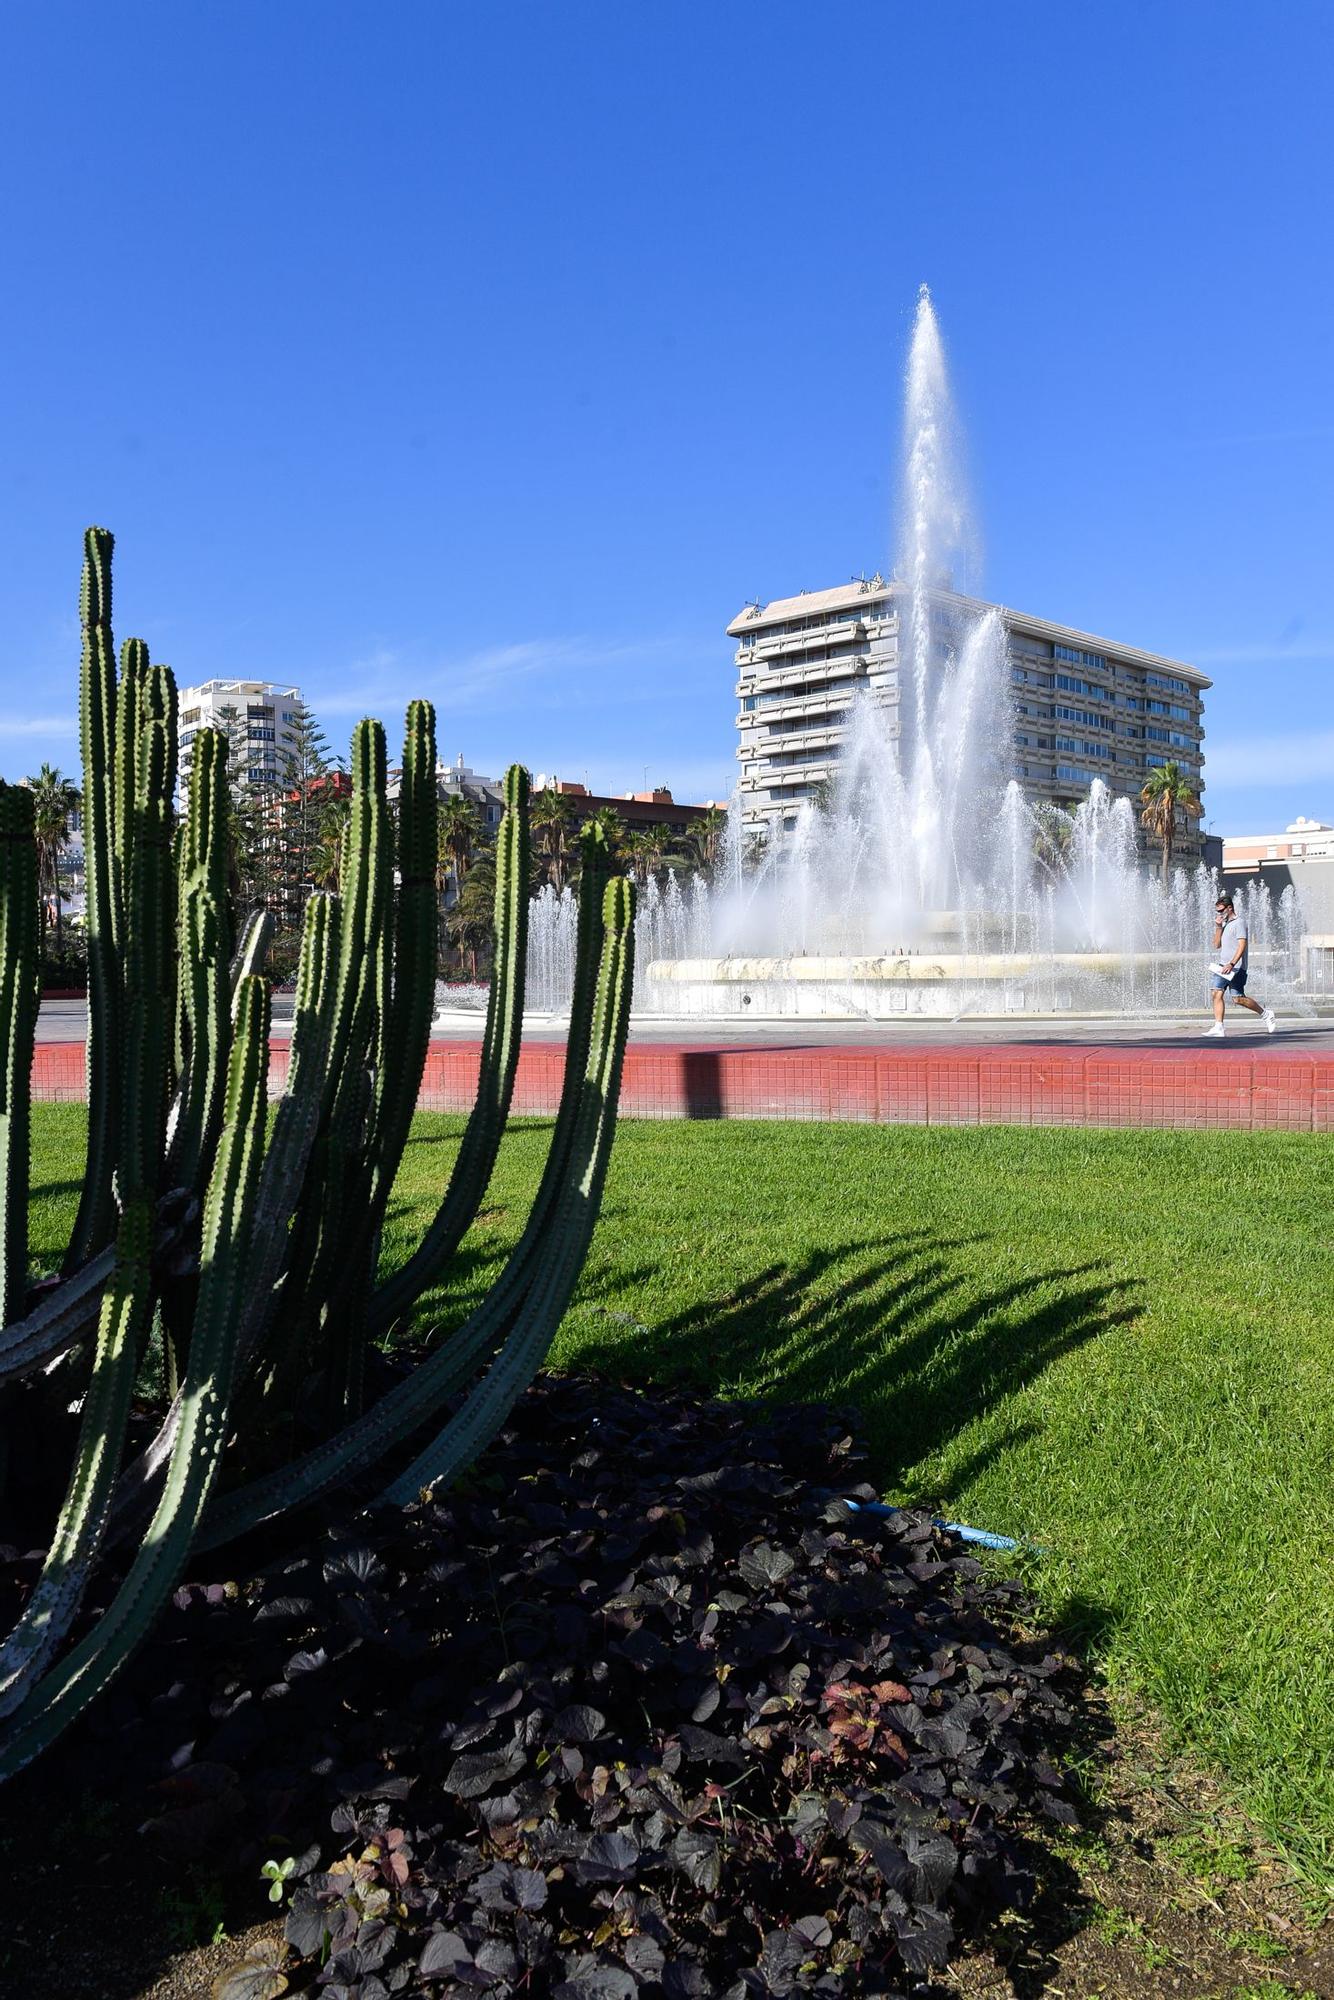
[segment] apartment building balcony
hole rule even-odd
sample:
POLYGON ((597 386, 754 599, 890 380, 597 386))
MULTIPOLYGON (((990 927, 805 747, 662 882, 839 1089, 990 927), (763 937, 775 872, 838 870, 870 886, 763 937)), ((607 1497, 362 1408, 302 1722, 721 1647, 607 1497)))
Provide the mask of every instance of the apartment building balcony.
POLYGON ((843 659, 814 661, 767 668, 763 674, 737 685, 737 695, 757 694, 786 686, 796 686, 817 677, 825 681, 837 679, 852 680, 865 677, 871 663, 863 656, 852 656, 843 659))
POLYGON ((848 724, 828 724, 817 729, 786 732, 766 741, 759 746, 760 754, 770 759, 796 751, 826 751, 839 748, 847 739, 848 724))
POLYGON ((764 766, 760 774, 760 781, 772 791, 832 780, 838 769, 838 759, 826 757, 798 765, 777 767, 771 764, 764 766))

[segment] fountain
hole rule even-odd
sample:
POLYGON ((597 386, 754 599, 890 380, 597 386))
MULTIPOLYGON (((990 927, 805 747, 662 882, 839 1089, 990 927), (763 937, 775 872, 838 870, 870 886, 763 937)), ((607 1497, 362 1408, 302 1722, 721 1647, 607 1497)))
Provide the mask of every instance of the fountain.
MULTIPOLYGON (((879 1019, 970 1014, 1175 1013, 1200 1009, 1216 879, 1205 868, 1176 872, 1168 885, 1139 861, 1133 803, 1097 781, 1074 813, 1032 807, 1007 773, 1013 734, 1010 657, 1002 614, 969 598, 976 540, 962 482, 943 345, 930 295, 921 290, 906 373, 900 555, 892 591, 898 626, 898 704, 892 712, 866 692, 855 702, 832 797, 800 805, 793 824, 758 843, 746 831, 735 796, 711 880, 648 882, 637 924, 638 1011, 689 1017, 811 1016, 879 1019)), ((569 994, 574 934, 572 896, 546 890, 534 902, 528 972, 531 1005, 558 1012, 569 994)), ((1261 887, 1242 896, 1257 987, 1291 992, 1300 962, 1300 927, 1289 890, 1277 910, 1261 887)))

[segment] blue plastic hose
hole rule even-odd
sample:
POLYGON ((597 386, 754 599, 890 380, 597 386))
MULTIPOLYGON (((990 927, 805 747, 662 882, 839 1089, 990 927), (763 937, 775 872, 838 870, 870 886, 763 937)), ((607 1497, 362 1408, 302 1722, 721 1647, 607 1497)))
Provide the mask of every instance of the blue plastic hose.
MULTIPOLYGON (((933 1517, 933 1524, 967 1541, 1000 1551, 1016 1551, 1024 1545, 1014 1538, 933 1517)), ((865 1503, 846 1498, 843 1503, 855 1511, 860 1511, 883 1517, 892 1517, 907 1511, 884 1503, 865 1503)))

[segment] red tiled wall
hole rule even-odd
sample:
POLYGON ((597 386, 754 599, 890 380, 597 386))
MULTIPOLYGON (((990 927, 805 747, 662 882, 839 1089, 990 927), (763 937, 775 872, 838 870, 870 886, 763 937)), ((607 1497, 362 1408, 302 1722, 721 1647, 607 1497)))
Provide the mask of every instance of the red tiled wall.
MULTIPOLYGON (((620 1106, 626 1116, 652 1118, 778 1118, 889 1123, 1147 1126, 1182 1129, 1334 1131, 1334 1055, 1244 1049, 1146 1050, 1091 1046, 851 1048, 632 1043, 626 1053, 620 1106)), ((419 1101, 422 1108, 455 1111, 471 1108, 480 1056, 477 1044, 436 1044, 430 1050, 419 1101)), ((522 1051, 512 1108, 519 1113, 550 1113, 559 1099, 564 1050, 541 1042, 522 1051)), ((79 1101, 84 1097, 84 1050, 77 1044, 40 1044, 34 1062, 34 1094, 38 1099, 79 1101)), ((270 1089, 280 1090, 287 1066, 287 1044, 273 1044, 270 1089)))

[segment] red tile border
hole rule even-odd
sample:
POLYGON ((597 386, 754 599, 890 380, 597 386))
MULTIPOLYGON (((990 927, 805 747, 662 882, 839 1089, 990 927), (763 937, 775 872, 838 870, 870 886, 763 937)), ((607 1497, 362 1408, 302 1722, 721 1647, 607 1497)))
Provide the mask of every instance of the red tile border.
MULTIPOLYGON (((621 1100, 623 1115, 640 1118, 740 1118, 956 1125, 1082 1125, 1192 1129, 1334 1131, 1334 1054, 1237 1049, 1142 1049, 1044 1044, 833 1048, 796 1044, 739 1048, 734 1044, 632 1042, 626 1051, 621 1100)), ((472 1105, 480 1056, 478 1043, 433 1043, 428 1055, 418 1103, 425 1109, 461 1112, 472 1105)), ((519 1114, 550 1114, 559 1100, 565 1051, 559 1044, 533 1043, 523 1049, 512 1104, 519 1114)), ((34 1051, 33 1090, 38 1101, 81 1101, 85 1094, 83 1047, 74 1043, 42 1043, 34 1051)), ((287 1043, 272 1044, 270 1091, 280 1090, 287 1071, 287 1043)))

